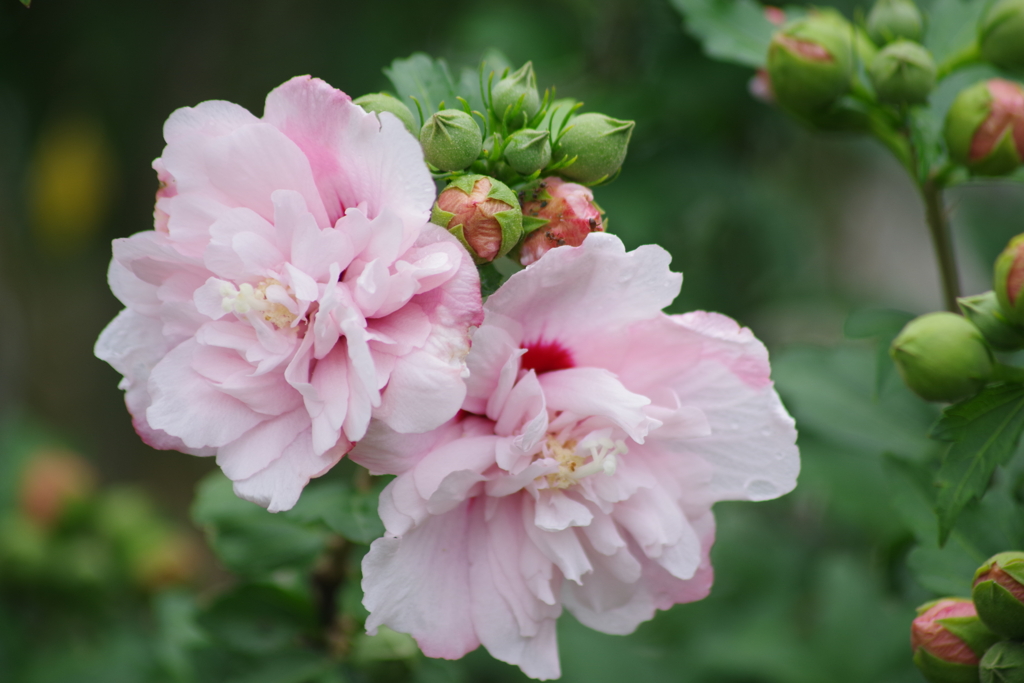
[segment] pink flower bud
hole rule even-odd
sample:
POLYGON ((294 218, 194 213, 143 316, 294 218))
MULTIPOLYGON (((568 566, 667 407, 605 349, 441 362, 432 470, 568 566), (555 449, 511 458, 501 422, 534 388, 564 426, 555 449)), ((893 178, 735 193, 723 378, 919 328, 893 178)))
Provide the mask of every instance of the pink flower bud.
POLYGON ((975 578, 974 585, 991 580, 1004 588, 1011 594, 1020 601, 1024 603, 1024 586, 1020 582, 1007 572, 997 563, 993 563, 989 569, 982 572, 975 578))
POLYGON ((979 568, 975 575, 972 592, 972 597, 980 618, 993 631, 1005 637, 1019 640, 1024 638, 1024 551, 1009 551, 995 555, 979 568))
POLYGON ((1019 326, 1024 324, 1024 297, 1020 296, 1024 288, 1024 235, 1018 235, 1011 240, 996 261, 994 271, 994 290, 1003 314, 1010 323, 1019 326))
POLYGON ((535 262, 550 249, 563 245, 580 246, 589 233, 605 231, 601 209, 593 202, 593 193, 589 188, 554 177, 542 179, 535 187, 521 194, 524 221, 527 230, 538 223, 543 223, 527 235, 520 248, 520 263, 525 266, 535 262))
POLYGON ((43 449, 32 455, 23 472, 20 495, 22 512, 41 527, 51 527, 58 521, 69 505, 90 495, 94 491, 96 475, 91 465, 76 453, 62 449, 43 449))
POLYGON ((487 176, 467 175, 456 179, 439 195, 432 220, 450 231, 458 231, 459 235, 479 263, 488 262, 504 254, 516 244, 522 235, 522 224, 519 204, 515 194, 501 182, 487 176))
POLYGON ((968 644, 949 630, 942 620, 954 618, 977 618, 973 601, 957 598, 946 598, 924 606, 926 607, 912 623, 911 630, 911 643, 913 651, 917 653, 919 649, 923 649, 935 657, 946 662, 976 666, 981 660, 968 644))
POLYGON ((973 139, 970 152, 971 160, 977 160, 988 156, 1006 133, 1010 129, 1019 158, 1024 156, 1024 90, 1018 84, 1002 79, 993 79, 988 82, 988 90, 991 95, 990 112, 987 118, 978 128, 973 139))

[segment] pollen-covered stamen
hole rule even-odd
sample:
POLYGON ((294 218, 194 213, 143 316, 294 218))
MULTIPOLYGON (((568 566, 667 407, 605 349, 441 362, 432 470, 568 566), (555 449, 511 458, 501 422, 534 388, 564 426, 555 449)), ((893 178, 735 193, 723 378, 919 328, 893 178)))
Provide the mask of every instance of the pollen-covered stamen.
POLYGON ((627 453, 628 449, 622 440, 613 440, 607 436, 589 436, 579 443, 572 439, 561 441, 554 435, 549 435, 542 451, 543 456, 557 461, 559 467, 557 472, 545 475, 549 487, 563 489, 568 488, 587 476, 601 472, 610 475, 615 473, 617 466, 617 456, 627 453))
POLYGON ((278 280, 270 278, 261 282, 255 287, 248 283, 242 283, 237 289, 230 283, 225 282, 221 285, 222 307, 225 312, 234 312, 243 316, 252 311, 256 311, 262 314, 263 318, 280 329, 290 327, 297 316, 284 304, 268 300, 267 295, 267 289, 272 286, 278 286, 288 292, 278 280))

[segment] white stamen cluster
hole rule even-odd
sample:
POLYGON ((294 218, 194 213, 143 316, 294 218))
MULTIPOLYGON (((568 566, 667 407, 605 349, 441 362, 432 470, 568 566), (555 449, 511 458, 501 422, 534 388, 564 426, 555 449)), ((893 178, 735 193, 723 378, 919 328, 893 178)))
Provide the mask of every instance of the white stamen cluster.
POLYGON ((542 451, 542 457, 556 459, 559 467, 557 472, 545 475, 549 487, 562 489, 569 488, 585 477, 601 472, 610 475, 615 473, 617 466, 617 456, 626 454, 628 450, 623 440, 613 440, 607 436, 589 435, 578 443, 573 439, 562 441, 555 435, 549 434, 542 451))
POLYGON ((262 281, 256 288, 248 283, 242 283, 237 289, 230 283, 225 282, 221 286, 220 293, 223 297, 222 304, 223 310, 228 313, 233 312, 243 316, 252 311, 262 313, 264 319, 280 329, 291 327, 297 316, 283 304, 267 300, 266 291, 268 287, 276 285, 283 287, 279 281, 273 278, 262 281))

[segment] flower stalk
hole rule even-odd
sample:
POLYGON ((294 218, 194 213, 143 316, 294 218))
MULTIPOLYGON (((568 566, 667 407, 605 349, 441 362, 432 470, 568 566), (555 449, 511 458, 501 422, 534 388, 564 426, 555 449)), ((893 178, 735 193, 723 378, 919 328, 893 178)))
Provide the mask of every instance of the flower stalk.
POLYGON ((943 192, 943 185, 937 177, 932 176, 921 185, 920 189, 925 205, 925 214, 939 270, 945 309, 952 312, 958 312, 957 299, 960 295, 960 285, 955 253, 948 218, 948 213, 944 203, 943 192))

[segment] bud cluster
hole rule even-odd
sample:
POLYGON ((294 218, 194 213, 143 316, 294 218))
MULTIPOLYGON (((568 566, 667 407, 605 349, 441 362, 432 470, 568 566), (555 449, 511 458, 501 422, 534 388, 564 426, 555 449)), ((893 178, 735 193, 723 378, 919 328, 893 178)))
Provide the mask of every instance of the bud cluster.
POLYGON ((581 105, 573 100, 555 100, 551 89, 541 95, 532 63, 528 62, 515 71, 507 69, 499 76, 492 72, 485 81, 481 67, 481 99, 484 111, 473 111, 466 100, 458 97, 460 107, 448 108, 441 102, 436 112, 424 117, 420 102, 416 102, 422 125, 417 125, 411 108, 387 93, 365 95, 353 101, 370 113, 395 115, 419 140, 425 159, 437 178, 447 183, 439 195, 430 220, 447 229, 461 241, 479 266, 508 255, 525 267, 556 246, 579 246, 589 232, 604 231, 603 213, 595 202, 591 188, 616 178, 624 162, 635 123, 594 112, 576 113, 581 105))
POLYGON ((994 290, 985 293, 957 299, 963 316, 945 312, 930 313, 912 320, 892 342, 890 354, 906 384, 921 397, 930 401, 952 402, 972 395, 991 382, 1019 376, 1019 369, 1004 366, 997 362, 994 352, 1013 352, 1024 349, 1024 234, 1011 240, 995 263, 994 290))
POLYGON ((848 98, 873 98, 873 105, 902 106, 924 104, 936 86, 937 68, 931 53, 921 43, 924 26, 923 16, 912 0, 878 0, 868 15, 865 27, 855 26, 835 10, 818 10, 785 24, 774 34, 768 50, 766 74, 768 81, 761 89, 769 91, 781 106, 811 125, 822 128, 849 127, 864 123, 863 111, 846 106, 848 98), (873 94, 857 78, 862 70, 867 74, 873 94))
MULTIPOLYGON (((1024 0, 994 0, 988 3, 976 26, 977 40, 939 65, 924 43, 926 19, 913 0, 876 0, 862 25, 855 25, 833 9, 815 10, 786 23, 784 12, 772 7, 765 17, 778 27, 769 43, 765 66, 751 82, 750 89, 756 98, 775 103, 812 127, 824 130, 845 130, 871 133, 889 147, 914 174, 916 140, 907 132, 915 127, 907 108, 927 105, 939 81, 957 68, 985 61, 1005 72, 1024 73, 1024 0)), ((1024 84, 1007 78, 989 78, 961 90, 946 113, 943 132, 952 172, 957 165, 978 176, 1005 176, 1024 166, 1024 84)))
POLYGON ((1024 552, 1011 551, 997 554, 984 563, 974 575, 971 599, 959 598, 945 598, 921 605, 911 627, 911 643, 913 660, 926 679, 932 683, 958 683, 966 681, 979 681, 986 683, 1024 681, 1024 616, 1024 552))
POLYGON ((553 91, 540 92, 532 63, 528 62, 515 71, 506 69, 500 77, 492 72, 486 82, 481 78, 480 100, 484 102, 484 111, 473 111, 465 98, 459 97, 457 103, 416 103, 422 121, 417 126, 411 108, 386 92, 366 95, 353 101, 370 113, 392 113, 412 132, 418 136, 427 162, 442 177, 463 173, 488 175, 507 185, 514 186, 534 181, 543 175, 555 175, 586 185, 603 183, 615 177, 624 162, 635 123, 592 112, 575 114, 580 105, 570 101, 566 112, 565 101, 553 101, 553 91), (438 110, 425 117, 420 105, 436 105, 438 110))

